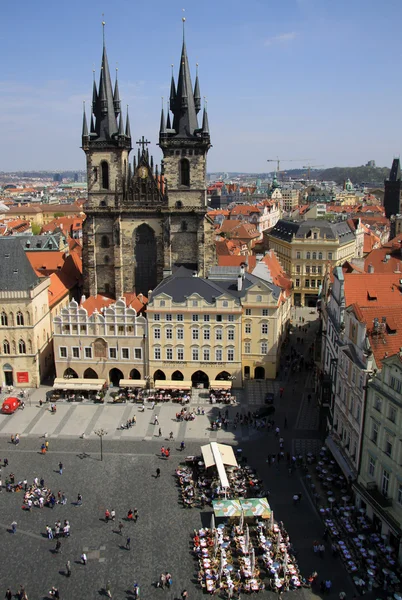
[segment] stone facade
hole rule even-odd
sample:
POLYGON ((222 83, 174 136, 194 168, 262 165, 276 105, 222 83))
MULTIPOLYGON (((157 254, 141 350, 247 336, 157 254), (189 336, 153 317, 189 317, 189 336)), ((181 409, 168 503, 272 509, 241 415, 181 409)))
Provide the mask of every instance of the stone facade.
POLYGON ((171 128, 169 115, 167 125, 162 111, 160 134, 160 144, 164 157, 161 169, 155 168, 148 152, 146 139, 140 139, 138 155, 130 165, 131 134, 128 116, 124 127, 117 82, 113 92, 105 48, 103 54, 101 76, 98 88, 94 85, 90 133, 84 116, 82 146, 87 158, 88 199, 84 208, 86 217, 83 227, 83 259, 84 291, 85 295, 109 294, 117 298, 128 292, 148 294, 161 280, 183 265, 205 276, 209 267, 216 263, 215 248, 213 241, 213 222, 207 217, 206 184, 206 158, 210 142, 205 114, 203 128, 199 129, 196 114, 200 108, 199 92, 193 97, 186 53, 184 45, 177 91, 174 85, 171 94, 171 111, 175 111, 173 124, 177 130, 171 128), (185 78, 187 87, 182 85, 185 78))

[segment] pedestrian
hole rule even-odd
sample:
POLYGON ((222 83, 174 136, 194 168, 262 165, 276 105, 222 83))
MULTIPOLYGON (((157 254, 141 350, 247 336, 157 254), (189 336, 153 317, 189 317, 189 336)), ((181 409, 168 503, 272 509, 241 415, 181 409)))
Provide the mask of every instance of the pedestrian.
POLYGON ((56 553, 61 553, 61 542, 58 538, 57 540, 55 550, 56 553))
POLYGON ((110 598, 112 598, 111 588, 111 584, 109 580, 106 583, 105 587, 106 595, 110 598))
POLYGON ((325 549, 325 545, 324 544, 320 544, 319 549, 319 554, 321 558, 324 558, 325 549))
POLYGON ((108 509, 105 510, 105 515, 104 519, 106 523, 108 523, 110 518, 110 513, 108 509))
POLYGON ((131 538, 129 537, 127 537, 126 542, 126 549, 129 550, 131 549, 131 538))
POLYGON ((134 598, 139 598, 140 592, 140 588, 137 582, 135 582, 133 586, 133 592, 134 598))
POLYGON ((165 455, 165 448, 163 445, 161 448, 161 457, 164 457, 165 455))
POLYGON ((326 593, 328 593, 329 594, 331 590, 332 584, 331 579, 330 581, 329 579, 325 581, 325 589, 326 593))
POLYGON ((162 588, 163 590, 166 584, 166 577, 164 573, 161 573, 160 577, 160 581, 158 583, 158 587, 162 588))
POLYGON ((59 462, 59 474, 62 475, 63 471, 63 463, 61 462, 59 462))
POLYGON ((183 451, 185 448, 185 443, 183 440, 180 444, 180 451, 183 451))
POLYGON ((160 468, 157 468, 156 471, 156 478, 159 478, 160 476, 160 468))
POLYGON ((77 505, 82 505, 82 495, 80 494, 78 494, 77 499, 77 505))
POLYGON ((181 594, 181 599, 184 600, 188 599, 188 594, 187 590, 183 590, 181 594))
POLYGON ((46 441, 45 443, 45 447, 46 453, 49 449, 49 441, 46 441))
POLYGON ((15 521, 13 521, 11 525, 13 535, 14 533, 15 535, 17 528, 17 522, 15 521))
POLYGON ((87 557, 85 553, 83 552, 80 557, 83 565, 86 565, 87 563, 87 557))
POLYGON ((138 510, 135 508, 134 507, 133 518, 134 522, 137 522, 138 518, 139 514, 138 516, 138 510))
POLYGON ((342 590, 339 594, 339 600, 345 600, 346 596, 346 593, 343 591, 342 590))
POLYGON ((173 432, 170 432, 169 437, 170 440, 173 440, 173 432))
POLYGON ((66 563, 66 576, 69 577, 71 576, 71 564, 69 560, 66 563))
POLYGON ((159 423, 158 418, 155 414, 154 421, 154 425, 158 425, 159 423))
POLYGON ((160 427, 159 429, 159 430, 158 434, 160 438, 162 436, 162 432, 160 427))
POLYGON ((120 520, 118 525, 119 533, 121 536, 122 534, 122 530, 124 526, 122 522, 120 520))
POLYGON ((12 592, 11 592, 10 588, 7 588, 6 592, 5 597, 6 600, 11 600, 13 596, 12 592))
POLYGON ((59 599, 60 599, 60 594, 58 588, 57 588, 54 586, 52 586, 52 588, 49 593, 49 594, 52 598, 59 599))
POLYGON ((115 521, 115 511, 113 508, 110 512, 110 517, 112 521, 115 521))

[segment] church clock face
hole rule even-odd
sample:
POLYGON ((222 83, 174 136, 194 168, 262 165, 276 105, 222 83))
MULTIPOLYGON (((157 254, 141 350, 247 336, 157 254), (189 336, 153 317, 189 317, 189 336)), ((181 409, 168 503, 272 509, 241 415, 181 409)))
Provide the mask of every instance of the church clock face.
POLYGON ((139 167, 137 172, 138 176, 142 179, 146 179, 148 176, 148 170, 146 166, 143 165, 139 167))

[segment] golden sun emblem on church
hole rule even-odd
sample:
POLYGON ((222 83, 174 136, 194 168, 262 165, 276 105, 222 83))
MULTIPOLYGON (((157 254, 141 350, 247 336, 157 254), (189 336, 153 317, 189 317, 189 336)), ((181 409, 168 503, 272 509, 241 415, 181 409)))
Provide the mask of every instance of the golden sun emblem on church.
POLYGON ((146 166, 143 165, 139 167, 137 173, 140 178, 145 179, 147 178, 148 174, 148 170, 146 166))

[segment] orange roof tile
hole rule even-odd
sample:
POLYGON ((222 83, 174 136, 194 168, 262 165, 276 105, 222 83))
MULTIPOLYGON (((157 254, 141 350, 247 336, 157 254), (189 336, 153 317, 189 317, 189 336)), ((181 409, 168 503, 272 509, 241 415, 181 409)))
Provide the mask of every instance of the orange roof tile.
POLYGON ((64 264, 65 256, 63 252, 57 251, 34 251, 25 253, 36 274, 40 277, 44 277, 49 275, 53 272, 57 272, 61 270, 64 264))
POLYGON ((380 306, 374 308, 364 307, 358 307, 356 314, 359 320, 366 323, 368 337, 370 344, 377 366, 381 368, 382 362, 385 358, 399 353, 399 351, 402 346, 402 323, 400 317, 401 312, 399 307, 380 306), (379 321, 375 327, 375 319, 379 321), (385 324, 382 323, 385 316, 385 324))
MULTIPOLYGON (((96 296, 91 296, 85 299, 85 301, 81 303, 81 306, 87 310, 88 316, 92 315, 96 310, 100 313, 102 308, 107 307, 116 302, 116 300, 110 297, 99 294, 96 296)), ((142 302, 138 295, 137 297, 134 293, 124 293, 123 296, 126 302, 127 307, 134 308, 138 314, 143 311, 148 301, 146 297, 142 295, 142 302)))
POLYGON ((262 260, 268 268, 270 272, 272 278, 272 282, 279 287, 288 294, 292 288, 292 282, 291 278, 287 275, 279 261, 278 257, 273 250, 269 250, 264 256, 262 260))
POLYGON ((368 271, 368 266, 372 264, 375 273, 392 273, 398 270, 402 271, 402 234, 400 234, 379 248, 372 249, 365 259, 364 266, 365 271, 368 271))
POLYGON ((48 289, 49 307, 52 308, 60 302, 64 298, 69 294, 69 288, 64 281, 61 273, 51 273, 50 276, 50 285, 48 289))
POLYGON ((252 272, 256 265, 256 256, 252 255, 242 256, 244 255, 222 255, 218 257, 218 266, 229 266, 238 267, 243 264, 247 264, 247 271, 252 272))
POLYGON ((383 306, 398 306, 402 308, 402 298, 399 281, 402 277, 402 273, 377 273, 344 273, 344 282, 346 306, 357 303, 360 307, 383 306))

